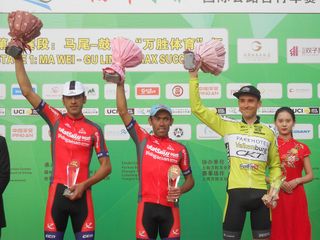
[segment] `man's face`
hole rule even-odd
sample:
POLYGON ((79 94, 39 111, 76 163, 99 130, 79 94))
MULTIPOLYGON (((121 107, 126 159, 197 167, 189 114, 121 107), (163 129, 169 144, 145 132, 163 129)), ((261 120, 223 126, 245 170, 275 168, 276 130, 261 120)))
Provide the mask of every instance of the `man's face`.
POLYGON ((258 108, 262 107, 261 106, 261 102, 257 97, 250 95, 244 94, 240 96, 238 100, 239 111, 241 112, 244 119, 252 118, 256 116, 258 108))
POLYGON ((86 101, 86 98, 84 94, 79 94, 81 95, 71 96, 63 96, 63 103, 67 111, 67 112, 71 117, 76 118, 80 117, 82 114, 82 108, 86 101))
POLYGON ((168 135, 169 129, 173 122, 173 119, 169 113, 170 112, 168 112, 164 110, 160 110, 155 116, 149 118, 149 124, 152 126, 154 135, 158 136, 159 137, 167 137, 168 135))

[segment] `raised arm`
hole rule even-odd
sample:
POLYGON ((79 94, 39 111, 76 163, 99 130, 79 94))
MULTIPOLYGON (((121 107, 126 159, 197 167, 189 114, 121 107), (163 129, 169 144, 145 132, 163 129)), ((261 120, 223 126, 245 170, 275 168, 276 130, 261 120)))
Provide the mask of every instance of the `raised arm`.
POLYGON ((33 107, 33 108, 37 108, 39 105, 41 101, 41 99, 39 95, 38 95, 33 91, 31 83, 27 75, 24 65, 23 60, 21 55, 20 55, 15 58, 15 68, 17 81, 19 85, 23 95, 29 102, 33 107))
POLYGON ((189 81, 190 106, 191 108, 192 113, 202 122, 220 135, 223 136, 225 135, 225 130, 227 129, 226 122, 222 120, 221 116, 217 113, 217 109, 214 108, 210 109, 204 106, 201 100, 199 90, 198 70, 194 71, 189 71, 190 80, 189 81))
POLYGON ((118 113, 122 120, 126 127, 127 126, 128 126, 132 119, 132 117, 129 113, 128 111, 127 104, 124 87, 124 83, 119 83, 121 84, 117 84, 116 98, 117 106, 118 113))

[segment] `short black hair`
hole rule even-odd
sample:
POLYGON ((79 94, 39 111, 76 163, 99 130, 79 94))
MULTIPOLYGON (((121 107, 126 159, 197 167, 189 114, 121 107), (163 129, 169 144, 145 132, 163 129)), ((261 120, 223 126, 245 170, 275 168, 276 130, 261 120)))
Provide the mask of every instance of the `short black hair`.
POLYGON ((288 107, 284 106, 286 107, 281 107, 278 109, 277 110, 275 113, 274 118, 274 120, 275 122, 278 116, 281 112, 286 112, 290 114, 294 122, 296 121, 295 114, 293 110, 289 107, 288 107))

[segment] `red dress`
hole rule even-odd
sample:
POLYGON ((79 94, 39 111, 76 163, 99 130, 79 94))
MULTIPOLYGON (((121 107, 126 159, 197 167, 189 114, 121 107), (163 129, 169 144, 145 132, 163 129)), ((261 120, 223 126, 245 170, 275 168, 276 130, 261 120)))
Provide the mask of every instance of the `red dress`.
MULTIPOLYGON (((279 199, 276 208, 272 210, 272 217, 271 240, 311 240, 311 226, 308 214, 308 206, 303 184, 299 184, 290 195, 282 190, 279 193, 279 199)), ((304 157, 309 156, 310 152, 309 148, 304 144, 292 138, 287 140, 278 137, 279 152, 283 174, 286 176, 286 181, 301 177, 304 164, 304 157)))

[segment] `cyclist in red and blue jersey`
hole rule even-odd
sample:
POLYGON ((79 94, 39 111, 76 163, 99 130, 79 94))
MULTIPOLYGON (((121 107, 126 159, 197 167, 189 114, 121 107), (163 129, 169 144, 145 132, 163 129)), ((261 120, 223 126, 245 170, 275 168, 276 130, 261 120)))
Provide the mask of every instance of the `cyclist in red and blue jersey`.
POLYGON ((189 160, 188 152, 184 145, 173 140, 168 137, 168 133, 173 121, 171 109, 164 105, 156 105, 151 108, 149 122, 153 130, 153 134, 150 134, 142 128, 128 112, 126 99, 124 89, 124 83, 117 84, 117 107, 119 114, 136 146, 137 152, 139 182, 138 205, 136 221, 136 239, 140 240, 145 239, 156 239, 159 232, 161 239, 176 240, 180 240, 180 218, 178 205, 176 201, 184 193, 192 189, 194 183, 189 160), (171 166, 176 166, 180 168, 185 179, 184 183, 180 187, 168 188, 168 171, 171 166))
POLYGON ((44 228, 44 236, 45 240, 53 239, 58 240, 62 240, 66 229, 69 217, 71 218, 72 225, 76 240, 94 240, 95 223, 92 198, 91 193, 91 186, 100 181, 109 175, 111 171, 111 165, 108 151, 101 128, 96 124, 85 118, 82 113, 83 106, 86 102, 85 90, 83 85, 77 81, 72 81, 65 83, 63 90, 63 95, 62 100, 67 112, 66 114, 62 114, 56 109, 50 106, 33 91, 30 81, 25 70, 22 58, 20 54, 15 60, 16 75, 18 83, 23 95, 30 103, 47 123, 50 129, 52 162, 53 166, 48 195, 44 228), (78 169, 78 173, 75 184, 69 187, 70 194, 64 195, 68 183, 67 166, 76 163, 78 169), (95 150, 100 166, 93 176, 89 176, 89 165, 91 160, 93 149, 95 150))

